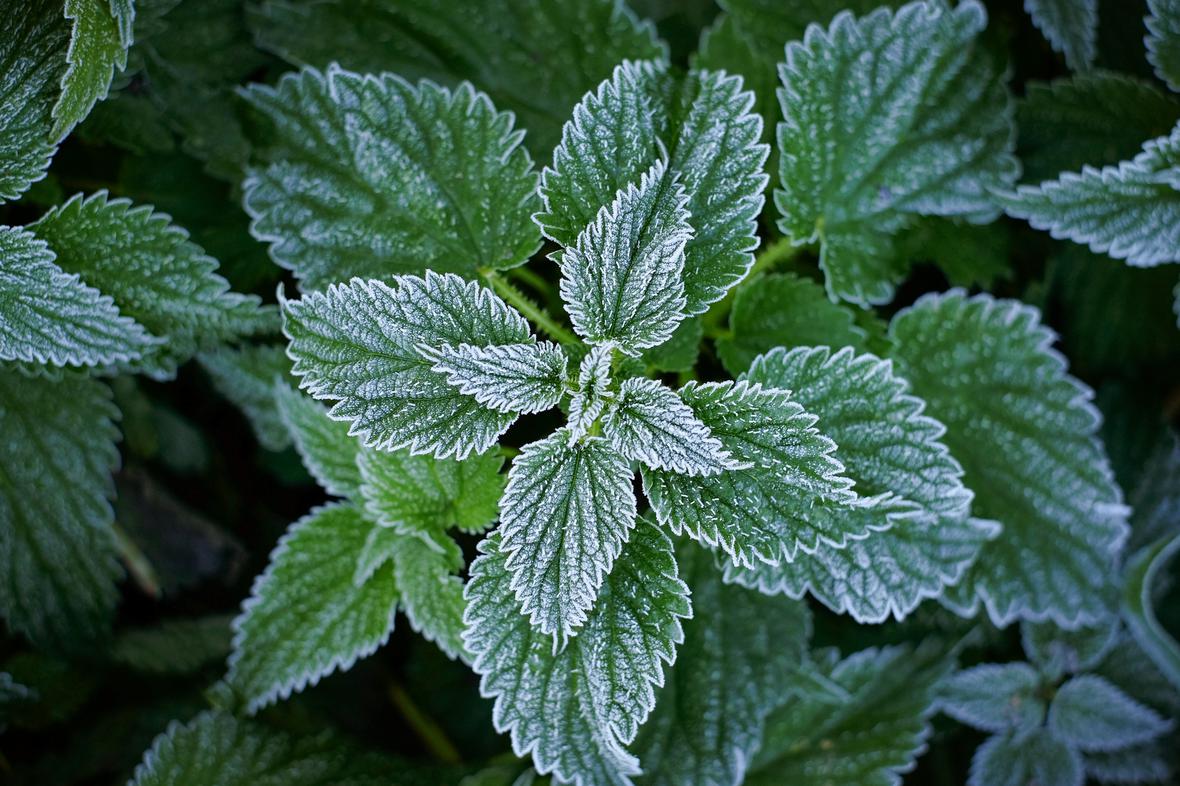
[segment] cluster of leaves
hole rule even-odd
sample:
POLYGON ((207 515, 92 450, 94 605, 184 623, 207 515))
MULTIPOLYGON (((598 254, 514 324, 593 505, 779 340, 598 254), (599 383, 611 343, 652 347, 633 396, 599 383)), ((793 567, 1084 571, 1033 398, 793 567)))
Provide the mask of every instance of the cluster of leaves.
POLYGON ((496 0, 446 12, 429 1, 41 0, 0 20, 0 198, 49 210, 0 234, 0 615, 41 654, 18 652, 0 670, 0 720, 24 729, 58 706, 79 662, 188 676, 206 690, 201 713, 186 704, 129 777, 145 784, 614 784, 898 783, 933 743, 969 749, 975 739, 934 725, 937 711, 989 734, 962 775, 974 786, 1163 781, 1172 776, 1180 692, 1180 650, 1157 615, 1167 561, 1180 546, 1180 443, 1164 419, 1176 412, 1180 244, 1180 10, 1176 3, 1153 0, 1136 44, 1160 83, 1105 70, 1097 0, 1032 2, 999 26, 1035 25, 1075 75, 1014 92, 1002 36, 980 0, 784 4, 729 0, 709 27, 669 13, 702 39, 687 64, 619 0, 496 0), (194 357, 273 456, 293 450, 327 497, 286 529, 232 624, 221 615, 110 635, 123 563, 142 586, 155 572, 111 504, 119 462, 114 385, 135 453, 137 406, 152 406, 132 376, 168 382, 194 357), (332 676, 382 659, 400 608, 413 630, 475 679, 463 701, 510 741, 512 755, 497 761, 460 748, 386 675, 392 701, 438 762, 426 765, 366 747, 290 708, 332 676), (277 309, 231 289, 214 260, 166 215, 105 191, 58 200, 56 171, 76 142, 177 164, 162 177, 130 164, 113 188, 172 200, 245 290, 279 285, 277 309), (1006 632, 1019 626, 1024 663, 1006 632))

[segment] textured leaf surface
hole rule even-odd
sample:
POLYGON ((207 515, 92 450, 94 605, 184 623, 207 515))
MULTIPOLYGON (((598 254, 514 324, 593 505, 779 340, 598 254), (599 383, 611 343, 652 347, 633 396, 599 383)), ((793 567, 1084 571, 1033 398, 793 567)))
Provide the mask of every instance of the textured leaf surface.
POLYGON ((992 732, 1021 731, 1042 725, 1045 718, 1046 706, 1039 693, 1041 679, 1036 670, 1025 663, 1015 662, 1004 664, 984 664, 961 671, 944 680, 939 689, 939 710, 960 722, 980 730, 992 732))
POLYGON ((1122 612, 1128 628, 1138 645, 1176 690, 1180 690, 1180 645, 1160 623, 1155 613, 1152 594, 1156 578, 1165 565, 1180 551, 1180 534, 1170 532, 1154 543, 1141 549, 1132 556, 1126 568, 1122 598, 1122 612))
POLYGON ((1025 0, 1024 5, 1034 24, 1040 29, 1055 51, 1062 53, 1069 68, 1075 71, 1084 71, 1091 65, 1096 55, 1099 17, 1098 10, 1098 0, 1025 0))
POLYGON ((0 273, 0 360, 14 360, 54 365, 105 366, 132 361, 151 349, 156 340, 133 320, 121 314, 111 298, 88 286, 78 276, 65 273, 55 264, 54 255, 42 240, 19 228, 0 227, 0 259, 4 260, 0 273))
POLYGON ((299 301, 283 301, 284 331, 290 340, 289 354, 295 359, 294 373, 302 378, 301 385, 319 399, 337 400, 330 412, 332 418, 350 422, 349 432, 376 449, 408 449, 413 453, 433 453, 438 459, 485 452, 517 417, 492 410, 448 384, 444 375, 432 370, 432 364, 418 348, 465 344, 482 347, 533 342, 527 321, 490 291, 453 274, 441 275, 428 271, 425 277, 396 277, 391 282, 353 280, 349 285, 333 285, 324 293, 311 293, 299 301))
POLYGON ((275 345, 247 345, 234 348, 224 347, 199 355, 199 362, 210 378, 218 392, 236 405, 247 419, 260 445, 271 451, 283 450, 291 444, 291 434, 280 413, 276 401, 276 380, 286 380, 291 374, 291 362, 286 355, 283 347, 275 345))
POLYGON ((1032 782, 1042 786, 1082 786, 1085 778, 1080 754, 1049 729, 1041 727, 1014 734, 992 736, 977 749, 971 764, 968 786, 1023 786, 1032 782))
POLYGON ((447 382, 485 406, 506 413, 536 413, 555 407, 564 395, 568 359, 560 347, 548 342, 481 347, 465 344, 424 350, 426 357, 434 362, 433 370, 446 376, 447 382))
POLYGON ((1087 674, 1072 678, 1058 689, 1050 706, 1048 724, 1064 741, 1086 752, 1112 751, 1151 740, 1170 730, 1173 724, 1159 716, 1156 712, 1140 704, 1099 676, 1087 674))
POLYGON ((331 495, 359 500, 362 480, 357 464, 357 459, 360 448, 358 441, 349 435, 346 424, 334 421, 328 415, 327 409, 320 403, 285 384, 274 384, 272 389, 278 414, 308 471, 321 487, 331 495))
POLYGON ((968 298, 960 290, 925 297, 895 317, 890 327, 896 358, 917 394, 926 400, 929 414, 947 425, 944 441, 965 470, 964 484, 975 492, 974 513, 998 520, 1004 528, 1000 536, 986 545, 960 585, 965 606, 982 599, 996 624, 1022 619, 1050 619, 1069 628, 1102 616, 1108 603, 1106 583, 1112 559, 1127 536, 1127 512, 1096 433, 1101 419, 1088 388, 1066 373, 1066 361, 1051 346, 1055 335, 1039 323, 1039 312, 1018 302, 997 300, 985 295, 968 298))
POLYGON ((613 355, 613 348, 605 344, 591 348, 580 363, 578 381, 578 390, 572 398, 569 409, 568 424, 569 437, 572 441, 582 438, 589 430, 602 413, 608 401, 613 395, 610 390, 613 355))
POLYGON ((1055 679, 1063 675, 1086 671, 1094 667, 1116 643, 1119 628, 1116 616, 1093 626, 1087 626, 1072 631, 1062 629, 1051 623, 1032 623, 1026 622, 1021 624, 1021 642, 1027 658, 1047 675, 1055 679))
POLYGON ((84 199, 79 195, 51 210, 29 228, 47 243, 65 272, 78 274, 86 283, 113 298, 120 311, 167 341, 127 367, 160 380, 174 377, 177 367, 199 351, 240 333, 252 330, 260 299, 229 291, 229 283, 216 272, 219 264, 188 238, 188 232, 172 223, 170 217, 147 206, 133 206, 127 199, 109 199, 105 191, 84 199))
POLYGON ((763 128, 759 117, 751 112, 754 95, 742 90, 741 80, 718 72, 692 73, 680 80, 671 74, 666 64, 648 62, 620 64, 611 78, 583 98, 562 131, 562 142, 542 177, 543 211, 535 217, 546 235, 565 246, 573 246, 580 232, 616 199, 617 191, 639 181, 657 157, 666 157, 666 172, 682 185, 688 197, 687 207, 694 233, 684 250, 685 315, 700 314, 745 275, 753 261, 752 251, 757 247, 756 218, 761 210, 766 177, 761 172, 769 149, 758 142, 763 128))
POLYGON ((690 543, 677 550, 682 574, 692 591, 693 619, 685 624, 685 639, 663 686, 657 693, 655 709, 632 746, 645 773, 637 782, 654 786, 738 786, 761 740, 764 717, 783 700, 790 681, 787 677, 805 659, 810 630, 810 615, 804 605, 723 584, 709 553, 690 543))
POLYGON ((1174 91, 1180 91, 1180 4, 1174 0, 1147 0, 1149 14, 1145 21, 1148 32, 1145 42, 1147 49, 1147 58, 1154 67, 1156 75, 1174 91))
POLYGON ((465 642, 475 656, 474 669, 481 674, 481 693, 495 700, 493 719, 497 729, 511 733, 513 750, 520 756, 531 755, 538 770, 578 786, 606 784, 628 786, 639 772, 638 761, 622 747, 631 741, 655 703, 655 688, 664 682, 663 666, 674 659, 676 645, 684 639, 680 619, 691 616, 687 586, 679 580, 672 545, 655 527, 645 522, 638 527, 605 583, 581 633, 555 652, 552 637, 534 628, 518 608, 498 533, 481 544, 482 555, 471 565, 471 579, 468 585, 465 642))
POLYGON ((54 122, 51 136, 55 139, 61 139, 90 112, 95 103, 106 97, 116 68, 123 69, 127 66, 127 50, 129 42, 120 30, 120 22, 113 13, 110 0, 64 0, 64 15, 71 21, 72 31, 70 43, 66 56, 68 67, 61 79, 61 92, 51 114, 54 122))
POLYGON ((376 572, 359 585, 354 580, 357 563, 373 526, 352 506, 337 504, 317 509, 293 525, 271 555, 270 565, 256 581, 239 617, 234 622, 234 650, 229 661, 228 683, 244 698, 251 713, 279 699, 284 699, 334 672, 347 670, 359 659, 372 654, 387 639, 393 627, 398 595, 392 572, 376 572))
POLYGON ((822 242, 821 259, 830 295, 864 305, 890 301, 899 276, 891 265, 891 236, 914 215, 960 216, 983 221, 997 214, 987 189, 1013 183, 1019 168, 1011 153, 1013 134, 1007 91, 990 56, 974 42, 987 23, 982 5, 966 1, 952 10, 940 3, 912 2, 896 11, 881 8, 860 19, 841 13, 828 28, 810 27, 802 42, 790 42, 780 74, 783 121, 778 128, 781 188, 774 195, 781 215, 780 229, 797 243, 822 242), (846 85, 868 86, 847 95, 846 85))
POLYGON ((60 647, 101 636, 108 630, 118 596, 114 583, 123 574, 115 556, 112 510, 108 500, 113 491, 110 475, 119 465, 114 421, 119 415, 104 384, 84 376, 28 377, 9 367, 0 371, 0 519, 0 609, 11 631, 22 633, 38 646, 60 647))
POLYGON ((504 565, 511 577, 510 588, 531 622, 542 632, 564 639, 582 625, 636 521, 636 503, 632 485, 632 472, 627 462, 601 437, 586 437, 571 445, 567 433, 561 429, 548 438, 524 446, 512 464, 500 506, 502 542, 498 545, 505 555, 504 565))
POLYGON ((539 247, 539 235, 529 216, 534 209, 537 178, 510 114, 497 112, 488 98, 466 84, 452 91, 427 82, 414 86, 392 74, 363 76, 332 66, 323 73, 310 69, 283 77, 276 88, 253 86, 243 95, 274 124, 275 138, 268 152, 269 165, 252 172, 245 184, 245 202, 255 236, 270 243, 273 260, 296 274, 305 290, 313 290, 357 276, 376 279, 429 270, 473 275, 478 268, 508 268, 526 261, 539 247))
POLYGON ((231 616, 218 614, 199 618, 167 620, 154 627, 135 629, 121 633, 112 644, 110 652, 112 659, 141 672, 172 675, 193 674, 211 663, 222 659, 229 653, 231 646, 231 616))
POLYGON ((463 619, 465 608, 463 580, 454 572, 464 567, 461 555, 457 561, 431 548, 419 538, 400 537, 393 552, 393 570, 402 609, 414 630, 436 644, 449 657, 470 660, 461 637, 464 627, 463 619))
POLYGON ((1140 268, 1180 260, 1180 125, 1169 134, 1146 143, 1142 152, 1130 160, 1100 169, 1087 166, 1036 186, 1021 186, 1013 193, 999 195, 1009 215, 1027 220, 1034 228, 1048 231, 1052 237, 1085 244, 1098 253, 1104 253, 1140 268))
POLYGON ((727 471, 715 476, 692 477, 661 470, 643 469, 644 490, 661 524, 723 550, 737 564, 747 566, 793 559, 799 549, 814 551, 822 541, 842 546, 851 538, 863 538, 871 526, 879 526, 851 489, 852 481, 843 475, 843 466, 834 458, 835 444, 814 427, 817 419, 784 391, 745 382, 689 384, 680 390, 680 396, 735 460, 752 465, 747 469, 727 471))
POLYGON ((684 277, 685 244, 693 236, 685 206, 689 198, 674 177, 667 174, 663 163, 657 162, 639 181, 620 190, 612 202, 600 210, 594 220, 579 234, 574 244, 560 253, 561 294, 574 327, 591 345, 612 344, 628 354, 638 354, 638 350, 658 346, 669 339, 685 314, 684 277))

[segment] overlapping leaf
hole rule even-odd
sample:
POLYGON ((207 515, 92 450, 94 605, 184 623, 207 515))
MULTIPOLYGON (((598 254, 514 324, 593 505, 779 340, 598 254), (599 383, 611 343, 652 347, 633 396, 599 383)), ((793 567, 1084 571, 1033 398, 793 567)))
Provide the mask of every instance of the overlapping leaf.
POLYGON ((1097 50, 1098 26, 1098 0, 1025 0, 1024 5, 1034 24, 1040 29, 1055 51, 1062 53, 1069 68, 1075 71, 1084 71, 1093 63, 1097 50))
POLYGON ((1089 673, 1071 678, 1057 690, 1049 709, 1048 726, 1064 741, 1082 751, 1091 752, 1112 751, 1143 743, 1160 736, 1174 725, 1161 717, 1155 711, 1136 702, 1101 677, 1089 673))
POLYGON ((433 363, 432 370, 446 375, 447 382, 485 406, 506 413, 536 413, 555 407, 564 395, 568 359, 559 346, 546 342, 483 347, 466 344, 421 349, 433 363))
POLYGON ((1046 706, 1041 694, 1041 679, 1036 670, 1026 663, 1015 662, 1004 664, 984 664, 961 671, 947 678, 939 688, 939 709, 960 722, 980 730, 993 732, 1022 731, 1042 725, 1045 719, 1046 706))
POLYGON ((111 0, 64 0, 64 16, 71 21, 72 33, 66 59, 68 66, 61 79, 61 91, 52 111, 53 123, 52 138, 61 139, 90 112, 95 103, 107 96, 116 67, 122 71, 126 67, 132 20, 129 16, 127 7, 122 7, 117 17, 111 0))
POLYGON ((1148 60, 1153 65, 1156 75, 1174 91, 1180 91, 1180 4, 1173 0, 1147 0, 1149 14, 1145 20, 1148 34, 1145 40, 1148 60))
POLYGON ((322 488, 331 495, 359 500, 362 479, 358 464, 359 442, 349 435, 347 425, 330 419, 326 408, 320 403, 285 384, 272 382, 272 389, 278 416, 286 429, 308 471, 322 488))
POLYGON ((201 353, 199 360, 201 367, 206 371, 218 392, 234 403, 246 417, 260 445, 271 451, 282 450, 291 444, 291 434, 276 405, 275 383, 277 379, 285 379, 290 376, 291 363, 282 347, 277 345, 249 345, 235 348, 225 347, 201 353))
POLYGON ((613 395, 610 390, 612 365, 614 350, 610 345, 601 345, 591 348, 579 364, 578 389, 570 402, 568 421, 569 440, 575 441, 585 436, 602 413, 608 401, 613 395))
POLYGON ((1080 754, 1050 729, 1042 726, 1030 729, 991 737, 978 748, 971 763, 968 786, 1012 786, 1034 782, 1042 786, 1082 786, 1085 778, 1080 754))

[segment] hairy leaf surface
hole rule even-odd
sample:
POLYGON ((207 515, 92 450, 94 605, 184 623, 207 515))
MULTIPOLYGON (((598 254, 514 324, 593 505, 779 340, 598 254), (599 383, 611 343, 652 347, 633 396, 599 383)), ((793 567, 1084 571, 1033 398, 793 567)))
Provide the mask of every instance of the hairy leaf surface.
POLYGON ((123 70, 127 65, 127 50, 130 43, 126 34, 131 20, 116 17, 110 0, 64 0, 64 15, 71 21, 72 29, 70 44, 66 55, 67 69, 61 79, 61 92, 51 114, 54 122, 52 138, 61 139, 88 114, 96 103, 106 97, 116 68, 123 70))
POLYGON ((1024 5, 1034 24, 1040 29, 1055 51, 1062 53, 1069 68, 1075 71, 1085 71, 1092 63, 1097 52, 1098 22, 1098 0, 1025 0, 1024 5))
POLYGON ((446 376, 447 382, 485 406, 506 413, 537 413, 556 407, 564 394, 568 360, 560 346, 547 342, 480 347, 469 344, 447 345, 437 348, 419 348, 434 364, 431 369, 446 376))
POLYGON ((961 671, 944 680, 938 691, 940 711, 973 728, 991 732, 1021 731, 1042 725, 1045 719, 1046 705, 1039 692, 1041 679, 1036 670, 1026 663, 1015 662, 1003 664, 984 664, 961 671))
POLYGON ((283 383, 271 383, 278 414, 307 470, 322 488, 332 495, 356 500, 361 498, 362 477, 357 463, 360 443, 348 434, 347 426, 330 418, 327 410, 321 403, 283 383))
POLYGON ((1148 34, 1145 40, 1148 61, 1153 65, 1156 75, 1174 91, 1180 91, 1180 4, 1174 0, 1146 0, 1149 14, 1145 20, 1148 34))
POLYGON ((1085 752, 1111 751, 1142 743, 1160 736, 1174 725, 1158 715, 1155 711, 1136 702, 1106 680, 1096 675, 1084 674, 1072 678, 1057 690, 1049 710, 1048 725, 1066 742, 1085 752))

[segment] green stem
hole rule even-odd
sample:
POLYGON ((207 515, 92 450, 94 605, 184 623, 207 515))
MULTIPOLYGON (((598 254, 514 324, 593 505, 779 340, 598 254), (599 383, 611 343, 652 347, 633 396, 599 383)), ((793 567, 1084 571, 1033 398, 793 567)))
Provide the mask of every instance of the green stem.
POLYGON ((505 271, 507 275, 527 285, 537 293, 547 298, 551 296, 552 292, 550 284, 540 275, 525 266, 512 268, 505 271))
POLYGON ((578 338, 570 331, 551 318, 545 310, 529 299, 506 279, 494 271, 486 271, 482 274, 491 287, 500 297, 513 306, 545 333, 563 345, 574 347, 581 345, 578 338))
POLYGON ((127 533, 116 523, 112 527, 115 538, 117 552, 127 568, 128 572, 136 584, 147 595, 154 598, 158 598, 161 592, 158 578, 153 567, 147 557, 127 533))
POLYGON ((388 685, 388 695, 395 706, 432 755, 439 761, 450 764, 460 764, 462 759, 457 749, 438 725, 422 711, 416 705, 399 683, 392 681, 388 685))

